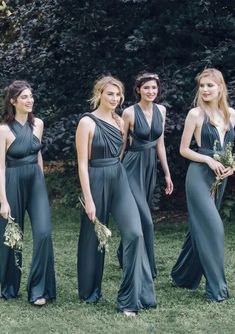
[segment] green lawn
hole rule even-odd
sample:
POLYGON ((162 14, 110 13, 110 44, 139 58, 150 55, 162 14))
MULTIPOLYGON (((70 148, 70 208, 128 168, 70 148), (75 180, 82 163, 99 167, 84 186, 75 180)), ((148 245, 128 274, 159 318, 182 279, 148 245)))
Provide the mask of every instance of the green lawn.
POLYGON ((179 252, 187 226, 183 224, 161 223, 155 225, 159 276, 155 283, 158 300, 158 308, 140 312, 138 318, 126 318, 120 313, 116 312, 116 297, 121 277, 121 272, 119 268, 115 253, 119 242, 118 232, 113 224, 111 224, 113 235, 109 252, 106 256, 106 263, 103 284, 103 300, 96 305, 87 305, 79 301, 77 295, 76 258, 77 239, 79 231, 79 215, 77 210, 54 208, 53 213, 53 233, 55 254, 57 285, 57 301, 42 308, 34 307, 27 303, 27 297, 25 289, 31 251, 31 240, 29 223, 26 219, 23 275, 20 299, 6 302, 0 298, 0 334, 59 333, 79 334, 84 333, 118 333, 123 334, 127 333, 134 334, 142 333, 175 334, 187 333, 220 334, 235 334, 235 224, 227 225, 225 229, 226 235, 225 248, 226 272, 230 294, 229 300, 222 303, 209 302, 204 299, 204 280, 196 292, 171 287, 169 280, 169 273, 179 252))

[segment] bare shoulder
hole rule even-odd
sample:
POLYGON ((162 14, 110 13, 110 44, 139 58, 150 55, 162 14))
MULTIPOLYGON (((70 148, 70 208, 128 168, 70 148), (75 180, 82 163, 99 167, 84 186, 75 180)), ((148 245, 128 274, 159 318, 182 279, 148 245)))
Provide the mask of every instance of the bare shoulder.
POLYGON ((230 107, 229 106, 230 118, 231 122, 234 127, 235 124, 235 109, 234 109, 230 107))
POLYGON ((92 120, 92 118, 88 116, 85 116, 81 118, 78 124, 77 128, 81 129, 85 129, 89 130, 93 128, 94 128, 95 124, 94 120, 92 120))
POLYGON ((5 136, 10 130, 7 124, 0 124, 0 134, 5 136))
POLYGON ((123 114, 123 116, 129 117, 127 116, 131 117, 133 114, 134 110, 134 106, 132 105, 124 109, 123 114))
POLYGON ((204 114, 202 110, 200 109, 202 108, 196 107, 191 109, 190 109, 187 115, 187 117, 193 120, 196 120, 201 121, 199 120, 204 119, 204 114))
POLYGON ((42 120, 43 119, 38 118, 34 118, 34 122, 36 127, 43 127, 44 123, 42 120))
POLYGON ((160 104, 156 104, 156 105, 160 111, 163 117, 165 117, 166 113, 166 107, 165 106, 160 104))

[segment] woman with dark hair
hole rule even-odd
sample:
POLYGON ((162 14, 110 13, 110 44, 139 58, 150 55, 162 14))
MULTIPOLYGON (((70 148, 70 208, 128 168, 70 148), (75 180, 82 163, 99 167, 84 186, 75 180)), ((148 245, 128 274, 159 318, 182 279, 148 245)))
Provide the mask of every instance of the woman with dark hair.
POLYGON ((173 285, 184 288, 195 289, 199 286, 203 274, 206 280, 206 297, 211 300, 219 302, 228 298, 228 292, 224 269, 224 228, 218 211, 224 191, 227 177, 233 174, 233 168, 223 166, 220 162, 214 159, 215 147, 222 153, 225 149, 227 144, 233 145, 234 141, 235 110, 228 106, 227 97, 227 90, 222 73, 218 70, 213 68, 208 68, 203 71, 197 77, 197 91, 195 99, 195 108, 191 109, 186 118, 180 146, 180 154, 191 161, 187 172, 186 181, 186 192, 189 221, 189 230, 180 254, 177 261, 172 270, 171 274, 173 281, 173 285), (214 198, 211 194, 211 187, 217 175, 222 180, 214 198), (190 145, 193 135, 198 145, 197 151, 191 150, 190 145))
MULTIPOLYGON (((124 134, 126 141, 129 140, 129 145, 123 148, 123 153, 126 148, 126 151, 123 161, 127 174, 130 187, 134 196, 139 210, 144 238, 145 244, 153 278, 155 278, 157 274, 154 251, 154 231, 150 208, 154 190, 156 183, 156 167, 157 157, 159 158, 165 177, 166 186, 165 193, 169 196, 173 190, 173 186, 167 161, 164 140, 164 128, 166 112, 166 108, 162 105, 154 103, 158 95, 160 87, 159 78, 157 74, 145 72, 141 72, 136 78, 134 89, 138 99, 138 103, 127 108, 123 111, 124 129, 124 134)), ((118 251, 118 256, 121 267, 123 254, 121 242, 118 251)))
MULTIPOLYGON (((21 81, 15 80, 5 90, 5 106, 3 120, 0 126, 0 214, 3 218, 0 218, 0 274, 1 296, 6 299, 17 298, 20 286, 21 276, 21 272, 15 263, 14 254, 14 250, 4 244, 4 233, 8 217, 12 216, 22 229, 24 228, 24 219, 25 211, 27 211, 31 222, 33 238, 33 248, 32 261, 27 285, 28 301, 36 305, 44 305, 49 300, 55 299, 56 295, 54 265, 53 251, 51 235, 51 223, 49 203, 43 173, 43 163, 41 153, 41 140, 43 132, 43 122, 39 118, 35 118, 32 112, 34 101, 30 85, 25 81, 21 81)), ((19 253, 19 263, 21 267, 22 257, 19 253)))
POLYGON ((95 82, 91 103, 94 109, 92 113, 84 113, 77 127, 76 142, 78 161, 78 170, 85 203, 85 210, 81 216, 81 226, 78 247, 78 283, 79 297, 88 303, 98 302, 101 297, 101 286, 104 264, 104 254, 98 250, 98 241, 94 229, 93 222, 96 216, 103 224, 108 224, 109 216, 111 214, 120 231, 123 245, 123 276, 117 299, 117 309, 128 316, 135 316, 138 311, 143 308, 156 306, 156 302, 153 282, 148 259, 146 253, 139 214, 137 207, 129 186, 125 170, 120 161, 120 155, 123 144, 123 120, 115 113, 115 109, 124 99, 122 82, 110 76, 104 76, 95 82))

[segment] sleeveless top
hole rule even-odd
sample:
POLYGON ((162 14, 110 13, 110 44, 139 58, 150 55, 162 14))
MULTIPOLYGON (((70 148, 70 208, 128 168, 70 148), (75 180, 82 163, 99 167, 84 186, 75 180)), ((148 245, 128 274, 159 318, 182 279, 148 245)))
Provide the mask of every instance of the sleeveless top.
POLYGON ((226 146, 229 142, 233 145, 234 141, 234 129, 231 124, 229 128, 226 132, 224 137, 224 141, 222 144, 218 129, 206 119, 205 119, 202 126, 201 133, 201 145, 202 146, 198 147, 198 152, 202 154, 208 155, 213 157, 215 144, 216 146, 216 150, 219 151, 224 151, 224 150, 226 146))
POLYGON ((112 158, 119 158, 121 151, 123 143, 123 139, 120 130, 111 124, 101 119, 90 113, 85 113, 80 117, 82 118, 86 116, 90 117, 96 124, 92 141, 91 148, 91 160, 99 159, 112 158))
POLYGON ((134 116, 135 118, 134 123, 134 127, 133 131, 129 129, 129 134, 132 138, 132 145, 127 149, 134 150, 138 150, 141 146, 141 149, 146 148, 155 147, 157 139, 160 137, 163 131, 163 126, 162 124, 163 120, 162 115, 159 109, 155 103, 153 103, 153 110, 152 121, 150 127, 149 125, 143 111, 138 103, 134 105, 134 116))
POLYGON ((18 122, 19 121, 14 120, 11 124, 7 124, 13 133, 15 137, 14 141, 11 144, 7 150, 6 155, 6 167, 15 167, 28 164, 37 163, 38 161, 38 153, 42 147, 39 139, 33 134, 33 130, 28 121, 23 125, 18 122))

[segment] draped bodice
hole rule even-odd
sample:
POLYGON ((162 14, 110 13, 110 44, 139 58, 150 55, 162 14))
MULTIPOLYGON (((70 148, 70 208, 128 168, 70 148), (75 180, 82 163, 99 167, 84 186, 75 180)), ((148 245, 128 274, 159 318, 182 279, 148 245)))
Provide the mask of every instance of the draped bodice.
POLYGON ((81 117, 87 116, 91 118, 96 124, 91 147, 91 160, 98 159, 114 158, 118 158, 120 155, 123 143, 123 139, 120 130, 114 126, 107 122, 97 117, 91 113, 85 113, 81 117))
POLYGON ((6 153, 6 162, 8 167, 10 167, 30 163, 36 163, 38 159, 38 153, 42 146, 39 139, 33 134, 33 130, 29 123, 27 122, 23 125, 19 123, 16 119, 14 122, 8 125, 10 129, 13 133, 15 137, 14 141, 12 143, 9 147, 6 153))
POLYGON ((156 140, 161 136, 163 129, 162 123, 163 121, 162 116, 160 111, 155 103, 153 103, 153 108, 152 121, 150 127, 149 125, 143 111, 139 105, 140 104, 135 104, 134 107, 134 128, 132 132, 130 129, 130 134, 133 139, 132 144, 132 146, 139 145, 137 144, 142 143, 151 142, 156 140))
POLYGON ((203 123, 201 130, 201 147, 199 147, 199 152, 202 153, 209 155, 213 155, 214 151, 213 151, 216 141, 216 150, 219 151, 223 151, 228 143, 231 142, 233 145, 234 139, 234 128, 230 125, 229 129, 226 131, 223 142, 222 144, 220 136, 218 129, 212 124, 208 121, 206 119, 203 123))

